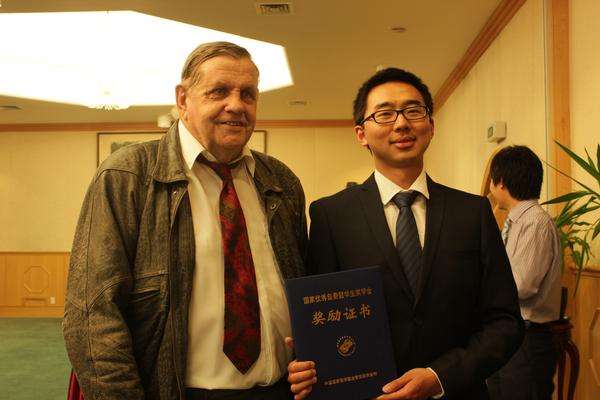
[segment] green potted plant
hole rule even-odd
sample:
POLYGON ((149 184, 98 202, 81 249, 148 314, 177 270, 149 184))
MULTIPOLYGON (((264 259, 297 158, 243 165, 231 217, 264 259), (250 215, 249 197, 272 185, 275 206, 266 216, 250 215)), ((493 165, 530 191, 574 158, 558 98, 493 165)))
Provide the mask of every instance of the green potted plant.
POLYGON ((577 272, 575 291, 576 292, 581 275, 591 255, 590 242, 600 234, 600 216, 595 218, 590 213, 600 208, 600 143, 597 146, 595 163, 586 148, 587 161, 565 146, 555 141, 560 148, 567 153, 572 160, 588 174, 592 177, 596 184, 596 189, 593 188, 549 165, 553 169, 578 184, 578 189, 544 202, 543 204, 552 204, 565 203, 558 215, 554 219, 559 232, 564 258, 570 257, 577 272))

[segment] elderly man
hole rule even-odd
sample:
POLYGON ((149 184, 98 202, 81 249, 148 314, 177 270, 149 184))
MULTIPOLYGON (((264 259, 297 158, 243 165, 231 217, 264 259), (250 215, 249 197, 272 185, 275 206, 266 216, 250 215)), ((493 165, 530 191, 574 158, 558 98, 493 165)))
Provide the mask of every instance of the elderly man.
POLYGON ((227 42, 205 43, 192 52, 183 66, 181 83, 176 87, 176 101, 180 117, 161 140, 129 146, 113 154, 99 168, 85 198, 74 241, 70 267, 64 323, 64 332, 68 353, 86 399, 284 399, 292 396, 284 376, 292 354, 283 341, 291 332, 283 279, 304 274, 303 260, 306 244, 306 226, 303 192, 298 178, 280 161, 247 148, 256 120, 259 72, 246 49, 227 42))

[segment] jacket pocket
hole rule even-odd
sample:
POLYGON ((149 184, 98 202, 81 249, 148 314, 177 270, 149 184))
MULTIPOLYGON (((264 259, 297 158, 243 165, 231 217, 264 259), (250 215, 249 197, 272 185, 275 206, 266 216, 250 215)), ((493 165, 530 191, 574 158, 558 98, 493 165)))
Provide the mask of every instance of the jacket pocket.
POLYGON ((144 357, 151 355, 156 355, 162 336, 165 321, 168 314, 168 289, 167 291, 168 275, 165 273, 159 273, 149 276, 138 277, 134 279, 132 290, 129 295, 127 310, 127 324, 130 329, 134 354, 138 362, 142 361, 144 357))
POLYGON ((138 309, 142 310, 150 306, 166 294, 167 284, 167 273, 158 273, 151 275, 138 277, 134 278, 133 286, 129 294, 129 298, 128 302, 130 310, 138 309))
POLYGON ((132 293, 130 294, 129 303, 131 305, 133 305, 146 302, 146 301, 150 301, 154 298, 161 295, 160 287, 150 287, 138 292, 132 293))

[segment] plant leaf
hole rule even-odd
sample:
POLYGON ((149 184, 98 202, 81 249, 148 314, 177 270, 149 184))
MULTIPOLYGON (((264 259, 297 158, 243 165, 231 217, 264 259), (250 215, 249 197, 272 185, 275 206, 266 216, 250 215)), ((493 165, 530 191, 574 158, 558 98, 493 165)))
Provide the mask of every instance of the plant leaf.
POLYGON ((599 208, 600 207, 596 206, 588 207, 587 204, 580 207, 573 211, 572 216, 576 218, 582 215, 586 214, 599 208))
POLYGON ((588 150, 586 149, 584 149, 588 160, 588 164, 597 172, 598 172, 598 165, 595 164, 593 160, 589 154, 588 150))
POLYGON ((577 164, 585 170, 591 175, 598 181, 600 182, 600 174, 593 166, 588 164, 585 160, 568 148, 557 141, 554 142, 561 147, 577 164))
POLYGON ((597 224, 596 224, 595 228, 592 234, 592 239, 595 239, 598 234, 600 234, 600 223, 599 223, 597 224))
MULTIPOLYGON (((590 241, 600 235, 600 217, 591 222, 589 218, 582 219, 600 208, 600 195, 597 189, 593 189, 582 182, 546 163, 551 168, 559 174, 568 178, 584 189, 562 195, 541 204, 553 204, 564 203, 561 209, 553 219, 559 231, 559 236, 563 252, 563 259, 570 256, 577 273, 574 294, 576 293, 584 267, 592 255, 590 241)), ((598 188, 600 189, 600 144, 597 144, 596 155, 596 163, 586 148, 585 155, 587 161, 565 146, 556 141, 555 142, 575 163, 596 180, 598 188)))
POLYGON ((543 205, 553 204, 560 203, 575 200, 590 194, 588 191, 579 191, 575 192, 571 192, 546 201, 541 204, 543 205))
POLYGON ((576 183, 590 192, 589 194, 598 197, 600 197, 600 193, 596 192, 595 190, 591 188, 574 178, 570 176, 562 171, 547 163, 546 163, 549 167, 558 173, 568 178, 576 183))

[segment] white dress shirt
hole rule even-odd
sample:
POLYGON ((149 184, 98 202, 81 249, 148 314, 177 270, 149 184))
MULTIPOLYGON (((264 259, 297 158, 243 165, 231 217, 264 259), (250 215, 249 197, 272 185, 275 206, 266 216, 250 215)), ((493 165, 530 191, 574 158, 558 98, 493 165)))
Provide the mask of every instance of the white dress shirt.
POLYGON ((210 161, 217 161, 191 134, 179 120, 179 134, 191 206, 195 238, 195 267, 189 312, 187 370, 185 381, 187 387, 211 389, 244 389, 259 385, 269 385, 278 381, 287 370, 287 365, 292 359, 292 352, 284 343, 284 338, 291 335, 290 321, 283 280, 276 261, 269 236, 267 217, 253 180, 255 162, 248 147, 244 148, 239 165, 232 170, 233 182, 245 217, 254 265, 259 299, 261 327, 261 352, 258 359, 246 374, 241 374, 222 351, 224 328, 224 262, 219 215, 219 199, 223 181, 210 167, 195 161, 201 153, 210 161))
POLYGON ((415 220, 421 246, 422 249, 424 245, 426 218, 426 201, 429 197, 427 185, 426 174, 424 169, 410 187, 409 189, 404 189, 387 178, 376 170, 374 174, 381 198, 387 223, 395 245, 397 241, 396 234, 396 222, 400 211, 392 199, 398 192, 413 190, 417 191, 421 194, 416 197, 411 207, 415 220))

